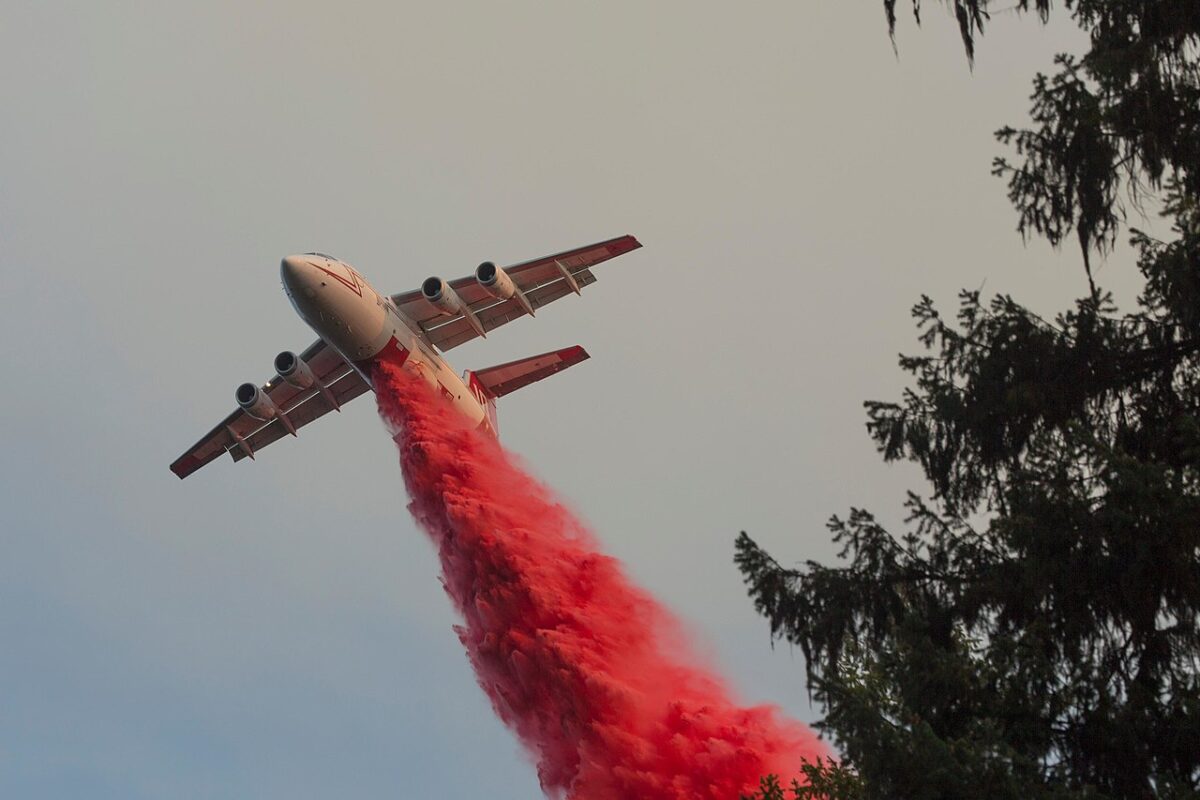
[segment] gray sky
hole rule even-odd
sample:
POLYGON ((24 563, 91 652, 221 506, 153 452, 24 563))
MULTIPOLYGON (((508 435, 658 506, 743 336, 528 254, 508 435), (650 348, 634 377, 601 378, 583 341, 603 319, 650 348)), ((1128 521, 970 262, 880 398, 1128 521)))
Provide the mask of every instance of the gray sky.
MULTIPOLYGON (((502 438, 592 523, 604 545, 687 622, 703 651, 749 702, 772 701, 809 720, 799 655, 771 644, 731 562, 733 537, 744 527, 786 561, 832 556, 823 521, 855 503, 896 521, 905 488, 923 488, 912 468, 882 465, 863 429, 862 399, 895 397, 903 383, 895 354, 916 349, 908 309, 923 291, 950 307, 961 286, 1010 293, 1051 314, 1086 288, 1078 254, 1020 242, 1001 182, 989 176, 993 129, 1024 118, 1031 73, 1078 39, 1071 29, 998 16, 970 74, 951 19, 931 5, 924 31, 904 20, 894 57, 878 0, 757 3, 247 3, 0 2, 0 261, 5 391, 0 431, 0 796, 59 798, 537 796, 535 773, 491 714, 454 636, 431 548, 410 521, 392 446, 367 399, 263 453, 256 463, 220 461, 180 483, 166 465, 232 407, 236 384, 268 377, 273 354, 313 340, 279 289, 279 257, 314 248, 349 260, 381 290, 407 291, 431 273, 456 278, 487 258, 506 264, 627 232, 646 247, 599 269, 596 287, 450 355, 460 371, 580 342, 594 359, 500 404, 502 438)), ((1126 300, 1136 290, 1129 255, 1119 251, 1099 273, 1126 300)))

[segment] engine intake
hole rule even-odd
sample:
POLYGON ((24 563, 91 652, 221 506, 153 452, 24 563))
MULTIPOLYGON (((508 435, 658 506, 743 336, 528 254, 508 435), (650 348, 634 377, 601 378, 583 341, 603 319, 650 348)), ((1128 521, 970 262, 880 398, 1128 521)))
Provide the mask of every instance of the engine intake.
POLYGON ((461 312, 463 305, 456 292, 439 277, 431 276, 424 281, 421 287, 422 295, 427 302, 444 315, 455 315, 461 312))
POLYGON ((276 417, 280 410, 263 391, 256 385, 252 383, 244 383, 236 389, 235 398, 239 407, 252 417, 261 421, 267 421, 276 417))
POLYGON ((317 382, 315 376, 306 362, 292 351, 283 351, 277 355, 274 361, 274 365, 277 372, 289 385, 299 389, 309 389, 317 382))

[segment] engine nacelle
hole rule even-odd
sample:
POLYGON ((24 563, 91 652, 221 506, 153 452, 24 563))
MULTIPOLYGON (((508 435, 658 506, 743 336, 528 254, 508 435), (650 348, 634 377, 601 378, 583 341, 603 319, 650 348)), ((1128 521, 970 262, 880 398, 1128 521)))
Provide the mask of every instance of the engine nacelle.
POLYGON ((235 393, 235 398, 239 407, 252 417, 261 421, 267 421, 275 418, 279 413, 279 409, 263 391, 256 385, 252 383, 244 383, 238 387, 235 393))
POLYGON ((478 335, 486 338, 486 332, 482 324, 476 315, 468 305, 464 303, 455 290, 438 277, 434 276, 425 280, 422 284, 421 290, 423 298, 442 315, 454 316, 460 314, 478 335))
POLYGON ((275 368, 280 377, 291 386, 300 389, 309 389, 316 383, 316 379, 309 366, 302 358, 290 351, 283 351, 277 355, 274 361, 275 368))
POLYGON ((504 270, 498 267, 493 262, 487 261, 480 264, 475 271, 475 276, 478 283, 483 290, 496 299, 503 300, 510 299, 516 292, 516 287, 512 280, 504 270))
POLYGON ((428 278, 423 282, 421 287, 422 295, 427 302, 444 315, 455 315, 461 313, 463 305, 456 292, 439 277, 433 276, 428 278))

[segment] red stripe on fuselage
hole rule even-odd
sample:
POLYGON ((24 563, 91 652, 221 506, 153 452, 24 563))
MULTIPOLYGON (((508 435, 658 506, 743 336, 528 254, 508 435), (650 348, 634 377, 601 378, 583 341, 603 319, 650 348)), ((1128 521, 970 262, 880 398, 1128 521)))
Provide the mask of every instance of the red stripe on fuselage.
POLYGON ((498 439, 498 424, 495 399, 489 391, 483 385, 473 371, 468 371, 468 388, 483 408, 485 416, 481 426, 498 439))

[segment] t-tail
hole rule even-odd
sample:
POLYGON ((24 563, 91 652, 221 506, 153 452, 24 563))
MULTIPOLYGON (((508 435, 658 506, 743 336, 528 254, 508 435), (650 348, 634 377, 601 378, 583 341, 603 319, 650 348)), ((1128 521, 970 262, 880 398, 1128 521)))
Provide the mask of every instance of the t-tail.
POLYGON ((464 379, 469 389, 486 411, 485 425, 494 436, 498 434, 496 399, 576 365, 590 357, 581 345, 571 347, 541 354, 475 371, 464 372, 464 379))

